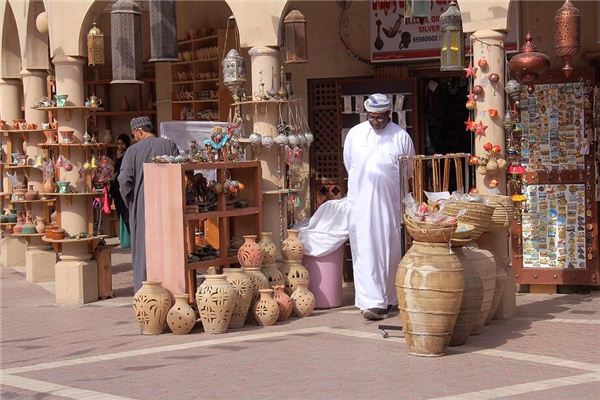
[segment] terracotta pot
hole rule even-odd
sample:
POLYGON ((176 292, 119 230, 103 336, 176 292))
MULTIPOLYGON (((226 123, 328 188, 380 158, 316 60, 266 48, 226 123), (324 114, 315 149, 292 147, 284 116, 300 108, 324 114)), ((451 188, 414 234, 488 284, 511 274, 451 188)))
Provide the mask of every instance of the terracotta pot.
POLYGON ((46 140, 45 144, 53 144, 57 142, 57 132, 52 130, 45 130, 44 133, 46 140))
POLYGON ((304 279, 309 280, 310 278, 309 272, 303 265, 296 261, 282 261, 284 262, 280 265, 280 269, 282 273, 284 278, 285 291, 289 296, 296 290, 297 286, 297 282, 304 279))
POLYGON ((39 192, 34 190, 33 185, 30 185, 29 184, 28 189, 24 196, 26 201, 27 200, 30 201, 38 199, 39 192))
POLYGON ((41 217, 36 217, 34 221, 34 223, 37 233, 44 233, 46 228, 46 224, 44 219, 41 217))
POLYGON ((59 132, 61 139, 61 143, 68 144, 74 143, 75 140, 74 135, 74 131, 72 130, 64 130, 59 132))
POLYGON ((260 299, 256 304, 253 310, 253 314, 257 323, 262 326, 269 326, 274 325, 277 321, 279 317, 279 305, 273 298, 273 289, 260 289, 260 299))
POLYGON ((245 273, 243 268, 223 268, 223 273, 226 277, 227 281, 232 285, 237 295, 235 300, 235 304, 229 327, 233 329, 243 327, 249 311, 254 292, 254 285, 249 275, 245 273))
MULTIPOLYGON (((269 289, 269 283, 265 275, 261 272, 260 268, 245 268, 245 273, 250 277, 253 287, 253 294, 250 306, 250 310, 254 310, 254 306, 258 301, 260 297, 260 289, 269 289)), ((253 312, 249 312, 246 321, 250 323, 255 323, 253 312)))
POLYGON ((167 314, 171 306, 171 298, 169 292, 161 286, 161 282, 149 281, 142 281, 142 287, 136 293, 133 299, 133 308, 140 327, 141 334, 150 335, 157 335, 163 332, 165 325, 167 314))
POLYGON ((275 244, 272 240, 273 233, 269 232, 261 232, 260 237, 259 246, 260 244, 263 254, 263 263, 268 265, 276 263, 277 253, 277 249, 275 244))
POLYGON ((175 302, 173 306, 169 311, 167 315, 167 323, 169 327, 174 334, 183 335, 188 334, 194 327, 196 320, 196 314, 193 308, 188 303, 188 294, 174 294, 175 302))
POLYGON ((276 264, 267 264, 260 269, 267 279, 269 283, 269 287, 272 288, 276 285, 285 285, 284 277, 280 270, 278 269, 276 264))
POLYGON ((44 181, 42 188, 44 193, 54 193, 56 190, 56 186, 52 178, 49 178, 44 181))
POLYGON ((243 245, 239 249, 237 255, 240 263, 242 267, 249 268, 254 268, 262 266, 263 256, 261 247, 256 241, 256 235, 243 235, 245 241, 243 245))
POLYGON ((303 245, 301 241, 298 236, 299 232, 298 230, 288 230, 288 236, 282 243, 282 256, 284 260, 295 260, 300 261, 303 257, 303 245))
POLYGON ((460 261, 454 252, 449 250, 446 243, 426 243, 414 241, 412 245, 400 262, 396 277, 396 287, 399 304, 399 310, 406 342, 410 354, 418 356, 441 356, 445 354, 450 340, 461 305, 464 288, 464 271, 460 261))
POLYGON ((478 271, 479 267, 477 263, 478 258, 478 254, 469 247, 452 248, 464 269, 465 286, 459 312, 449 344, 451 346, 461 345, 465 343, 475 327, 479 318, 482 303, 484 294, 483 282, 478 271))
POLYGON ((308 279, 301 279, 297 281, 297 287, 290 297, 293 303, 294 312, 296 316, 301 317, 305 317, 310 316, 313 312, 315 308, 316 300, 313 294, 309 291, 308 286, 309 282, 308 279))
POLYGON ((293 310, 293 303, 290 297, 285 293, 283 285, 274 285, 273 288, 274 292, 273 296, 274 300, 278 303, 279 307, 279 316, 278 321, 285 321, 290 317, 293 310))
POLYGON ((22 229, 24 224, 25 219, 24 219, 22 211, 17 213, 16 225, 13 226, 13 233, 22 233, 22 229))
POLYGON ((508 281, 508 273, 509 267, 507 263, 499 256, 495 256, 496 266, 495 286, 493 298, 490 311, 485 321, 485 325, 490 324, 492 319, 496 312, 499 306, 502 299, 504 293, 504 289, 508 281))
POLYGON ((235 305, 236 294, 234 288, 226 279, 226 275, 207 275, 205 280, 198 288, 196 294, 196 299, 197 305, 205 332, 213 334, 224 333, 227 331, 235 305))

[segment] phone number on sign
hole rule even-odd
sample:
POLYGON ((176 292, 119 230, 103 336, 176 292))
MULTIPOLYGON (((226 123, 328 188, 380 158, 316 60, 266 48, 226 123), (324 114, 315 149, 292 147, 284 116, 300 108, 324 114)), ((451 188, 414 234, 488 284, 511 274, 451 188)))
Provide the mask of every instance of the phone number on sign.
POLYGON ((413 42, 417 43, 420 42, 432 42, 439 41, 440 39, 438 35, 434 35, 430 36, 418 36, 413 38, 413 42))

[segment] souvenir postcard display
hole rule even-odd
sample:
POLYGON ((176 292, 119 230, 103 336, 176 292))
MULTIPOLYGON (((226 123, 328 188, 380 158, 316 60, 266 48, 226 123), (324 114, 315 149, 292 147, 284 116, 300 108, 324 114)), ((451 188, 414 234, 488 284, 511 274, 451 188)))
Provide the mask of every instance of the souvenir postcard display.
POLYGON ((545 183, 530 182, 522 188, 526 199, 522 207, 521 229, 522 233, 522 256, 523 268, 552 268, 585 269, 587 260, 591 257, 590 236, 586 231, 586 225, 593 215, 591 208, 595 192, 595 179, 591 179, 589 162, 590 146, 594 132, 590 121, 586 120, 586 111, 591 108, 591 86, 580 81, 571 83, 537 84, 532 95, 523 94, 521 104, 521 121, 524 127, 521 139, 521 150, 522 162, 528 172, 536 172, 547 177, 537 181, 545 183), (563 179, 562 176, 576 176, 580 179, 563 179))

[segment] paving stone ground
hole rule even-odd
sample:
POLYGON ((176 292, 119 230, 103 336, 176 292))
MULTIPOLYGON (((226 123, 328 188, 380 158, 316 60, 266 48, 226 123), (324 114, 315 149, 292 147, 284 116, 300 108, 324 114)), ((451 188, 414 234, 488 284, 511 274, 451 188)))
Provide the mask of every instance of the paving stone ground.
MULTIPOLYGON (((116 249, 113 255, 113 282, 116 298, 80 306, 55 306, 52 284, 37 285, 26 282, 23 268, 0 267, 0 399, 91 399, 95 400, 162 399, 517 399, 600 399, 600 292, 584 295, 543 295, 519 294, 517 317, 507 321, 493 321, 480 335, 471 337, 466 345, 452 348, 446 357, 422 358, 408 355, 401 332, 391 331, 387 340, 381 336, 376 323, 364 321, 352 304, 352 287, 344 288, 344 307, 319 311, 309 318, 297 319, 271 327, 250 326, 221 335, 210 335, 203 332, 199 321, 190 335, 178 336, 168 333, 157 336, 141 336, 133 315, 130 256, 126 250, 116 249)), ((394 316, 385 323, 399 324, 398 317, 394 316)))

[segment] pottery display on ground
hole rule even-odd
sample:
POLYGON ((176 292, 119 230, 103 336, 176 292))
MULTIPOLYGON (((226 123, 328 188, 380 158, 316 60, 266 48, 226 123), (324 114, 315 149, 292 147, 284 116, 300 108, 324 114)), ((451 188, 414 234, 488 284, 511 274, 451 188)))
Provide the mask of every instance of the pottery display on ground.
POLYGON ((461 262, 453 251, 449 249, 447 243, 428 243, 413 241, 412 245, 399 264, 396 276, 396 287, 399 305, 399 312, 405 339, 409 354, 419 356, 441 356, 445 354, 452 334, 461 305, 465 283, 464 278, 464 272, 461 262))
POLYGON ((278 285, 285 285, 284 277, 282 273, 279 269, 276 264, 265 264, 261 269, 262 273, 264 274, 267 279, 269 283, 269 287, 273 288, 273 286, 278 285))
MULTIPOLYGON (((261 272, 260 268, 244 268, 246 274, 250 277, 253 287, 253 294, 250 306, 250 310, 253 310, 256 303, 260 297, 259 289, 267 289, 270 287, 267 279, 263 273, 261 272)), ((246 322, 255 322, 254 320, 253 311, 249 312, 247 317, 246 322)))
POLYGON ((490 251, 476 247, 476 244, 471 247, 477 254, 476 262, 478 266, 478 270, 483 286, 484 293, 479 317, 471 334, 476 335, 481 334, 484 325, 491 310, 494 296, 496 280, 496 262, 494 256, 490 251))
POLYGON ((206 279, 198 288, 196 294, 196 301, 203 327, 205 332, 213 334, 224 333, 227 331, 235 305, 235 300, 237 295, 232 285, 226 279, 226 275, 206 275, 206 279))
POLYGON ((508 262, 503 261, 502 257, 495 256, 496 264, 495 288, 492 302, 491 307, 485 322, 485 325, 490 324, 502 300, 504 294, 504 290, 507 283, 509 274, 508 275, 509 267, 508 262))
POLYGON ((274 290, 273 299, 278 303, 279 307, 279 316, 278 321, 284 321, 288 319, 291 315, 293 311, 293 302, 289 296, 285 293, 284 289, 284 285, 275 285, 271 288, 274 290))
POLYGON ((133 308, 140 327, 141 334, 150 335, 157 335, 163 332, 166 322, 167 314, 171 306, 171 298, 169 292, 161 286, 161 282, 149 281, 142 281, 142 287, 136 293, 133 299, 133 308))
POLYGON ((301 264, 295 260, 284 260, 282 264, 279 265, 279 268, 283 275, 285 288, 285 292, 290 295, 297 289, 297 281, 307 279, 305 280, 310 280, 309 271, 301 264))
POLYGON ((240 247, 237 254, 239 262, 243 268, 252 268, 261 267, 263 260, 263 255, 261 247, 256 241, 256 235, 244 235, 243 237, 245 241, 240 247))
POLYGON ((282 256, 284 260, 292 260, 301 261, 303 257, 303 244, 298 236, 299 232, 298 230, 287 230, 288 236, 282 243, 282 256))
POLYGON ((223 268, 223 273, 226 277, 227 281, 232 285, 237 295, 235 300, 235 304, 229 327, 233 329, 243 327, 245 323, 251 303, 254 292, 254 285, 249 275, 245 273, 243 268, 223 268))
POLYGON ((175 302, 174 304, 168 312, 166 320, 169 327, 174 334, 182 335, 187 334, 193 329, 196 321, 196 314, 193 308, 188 303, 188 294, 174 294, 175 302))
POLYGON ((298 279, 296 290, 292 293, 290 297, 293 304, 294 314, 299 317, 306 317, 310 316, 313 312, 315 308, 316 300, 313 294, 309 291, 308 287, 309 283, 308 279, 298 279))
POLYGON ((260 232, 260 239, 258 243, 261 247, 263 255, 263 263, 266 265, 270 265, 276 263, 277 253, 277 249, 275 244, 272 240, 273 233, 269 232, 260 232))
POLYGON ((273 289, 260 289, 260 299, 256 304, 253 309, 253 314, 255 319, 257 323, 262 326, 269 326, 274 325, 277 321, 279 317, 279 304, 274 300, 273 295, 273 289))

